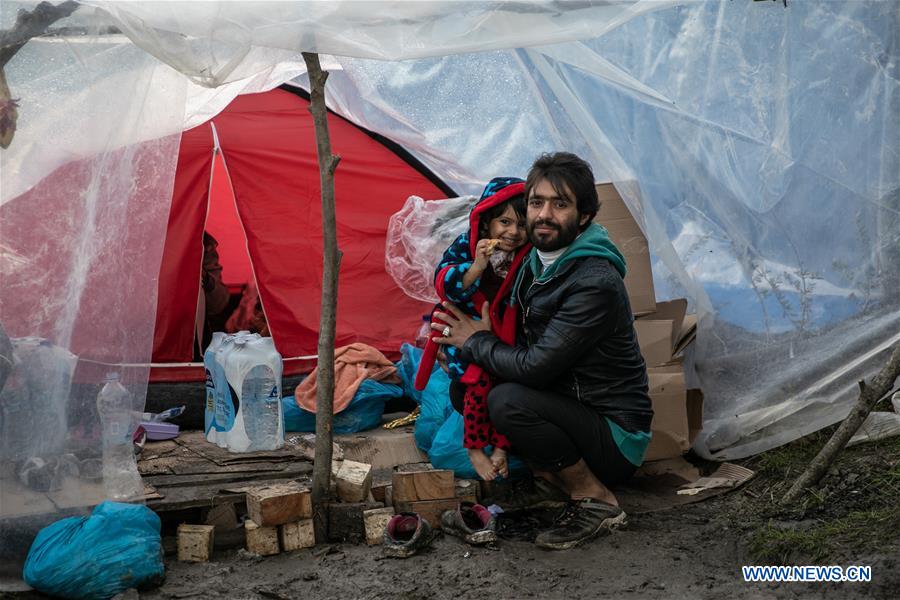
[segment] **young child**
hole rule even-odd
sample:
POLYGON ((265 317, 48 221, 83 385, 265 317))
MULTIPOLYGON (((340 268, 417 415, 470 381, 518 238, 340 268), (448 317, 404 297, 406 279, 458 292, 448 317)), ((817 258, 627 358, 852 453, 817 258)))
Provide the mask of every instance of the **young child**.
MULTIPOLYGON (((470 229, 459 236, 444 253, 435 273, 435 287, 440 298, 453 303, 470 315, 480 316, 483 303, 489 302, 492 327, 495 334, 506 343, 514 343, 516 324, 516 309, 508 303, 518 267, 531 246, 526 243, 524 181, 516 178, 495 178, 486 187, 480 199, 471 212, 469 221, 470 229)), ((451 346, 445 346, 450 377, 465 386, 463 407, 464 427, 463 443, 473 467, 482 479, 491 480, 500 475, 508 475, 507 454, 510 445, 504 436, 493 429, 487 412, 486 397, 492 386, 492 377, 476 365, 465 364, 460 358, 459 350, 451 346), (493 446, 493 452, 489 457, 485 452, 485 446, 493 446)), ((438 345, 429 338, 416 380, 416 389, 423 389, 432 369, 438 345)))

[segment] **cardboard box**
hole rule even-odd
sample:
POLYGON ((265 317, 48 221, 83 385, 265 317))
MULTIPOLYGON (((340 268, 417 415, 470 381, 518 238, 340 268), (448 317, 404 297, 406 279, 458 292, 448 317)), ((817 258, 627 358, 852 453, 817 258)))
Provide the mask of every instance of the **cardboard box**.
POLYGON ((648 314, 656 311, 655 293, 652 276, 648 243, 643 233, 615 188, 611 183, 596 185, 601 204, 601 208, 595 220, 609 231, 610 238, 624 255, 628 271, 624 280, 631 304, 632 312, 636 315, 648 314))
POLYGON ((642 354, 648 367, 659 366, 671 362, 676 350, 682 342, 683 325, 688 302, 684 299, 677 299, 656 304, 656 311, 636 319, 634 325, 642 354))
POLYGON ((652 438, 644 458, 645 462, 680 456, 688 451, 702 426, 702 394, 697 390, 692 390, 690 395, 686 389, 682 363, 677 362, 647 369, 650 383, 650 393, 654 414, 651 426, 652 438))
POLYGON ((696 313, 691 315, 686 315, 683 320, 681 330, 677 337, 678 337, 675 347, 673 351, 673 356, 678 356, 682 354, 689 344, 696 339, 698 321, 696 313))
POLYGON ((672 338, 674 333, 674 325, 672 320, 659 320, 651 318, 645 319, 636 319, 634 325, 640 349, 647 367, 653 367, 665 364, 672 360, 673 352, 672 338))

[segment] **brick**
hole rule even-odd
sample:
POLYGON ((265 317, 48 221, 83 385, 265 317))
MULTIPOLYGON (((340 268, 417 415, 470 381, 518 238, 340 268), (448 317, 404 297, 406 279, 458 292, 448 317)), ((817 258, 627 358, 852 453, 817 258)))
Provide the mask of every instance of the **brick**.
POLYGON ((273 484, 248 490, 246 496, 248 515, 252 521, 261 526, 274 526, 312 517, 312 505, 310 491, 301 487, 297 482, 282 484, 273 484))
POLYGON ((214 540, 214 527, 210 525, 200 525, 180 524, 177 529, 177 553, 179 561, 194 562, 208 562, 212 552, 214 540))
POLYGON ((454 471, 446 470, 432 470, 430 471, 404 472, 394 472, 392 482, 394 503, 446 499, 455 497, 454 471))
POLYGON ((296 522, 284 524, 279 526, 279 537, 282 550, 288 552, 315 546, 315 537, 313 523, 312 519, 304 519, 296 522))
POLYGON ((249 552, 264 556, 278 554, 280 551, 278 527, 274 526, 260 526, 251 519, 247 519, 244 524, 246 535, 246 547, 249 552))

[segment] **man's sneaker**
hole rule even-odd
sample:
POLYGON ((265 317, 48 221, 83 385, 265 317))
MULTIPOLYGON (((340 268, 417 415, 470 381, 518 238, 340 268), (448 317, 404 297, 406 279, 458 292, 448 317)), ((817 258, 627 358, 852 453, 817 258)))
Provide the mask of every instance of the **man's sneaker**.
POLYGON ((446 533, 460 537, 469 544, 480 545, 497 542, 496 523, 494 516, 482 505, 469 502, 462 502, 457 510, 446 510, 441 516, 442 529, 446 533))
POLYGON ((541 478, 528 478, 520 480, 513 481, 508 484, 494 484, 496 492, 492 497, 483 501, 484 505, 498 504, 505 511, 510 512, 530 509, 562 507, 569 503, 570 497, 562 490, 541 478))
POLYGON ((391 557, 404 558, 411 556, 429 544, 433 538, 430 524, 418 514, 412 513, 400 513, 392 517, 387 524, 383 537, 384 554, 391 557))
POLYGON ((542 548, 560 550, 572 548, 602 533, 606 533, 621 526, 625 523, 626 515, 620 508, 595 499, 586 498, 579 501, 572 501, 556 520, 553 527, 539 534, 535 540, 535 544, 542 548))

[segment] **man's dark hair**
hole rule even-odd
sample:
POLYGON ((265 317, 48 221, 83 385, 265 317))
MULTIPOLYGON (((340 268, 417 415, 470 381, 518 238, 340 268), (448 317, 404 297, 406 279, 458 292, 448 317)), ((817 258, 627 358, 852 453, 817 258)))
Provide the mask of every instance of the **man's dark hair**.
POLYGON ((579 230, 584 230, 594 218, 600 208, 600 204, 595 185, 594 175, 589 164, 574 154, 567 152, 543 153, 533 164, 526 178, 525 191, 525 197, 530 198, 532 190, 542 179, 549 182, 559 196, 565 197, 564 191, 566 187, 574 194, 577 208, 579 215, 588 215, 589 219, 579 230))
POLYGON ((512 206, 516 215, 524 221, 526 216, 526 208, 525 197, 522 193, 511 198, 506 201, 487 209, 480 215, 479 224, 479 238, 484 238, 488 235, 490 221, 502 215, 506 210, 508 205, 512 206))

